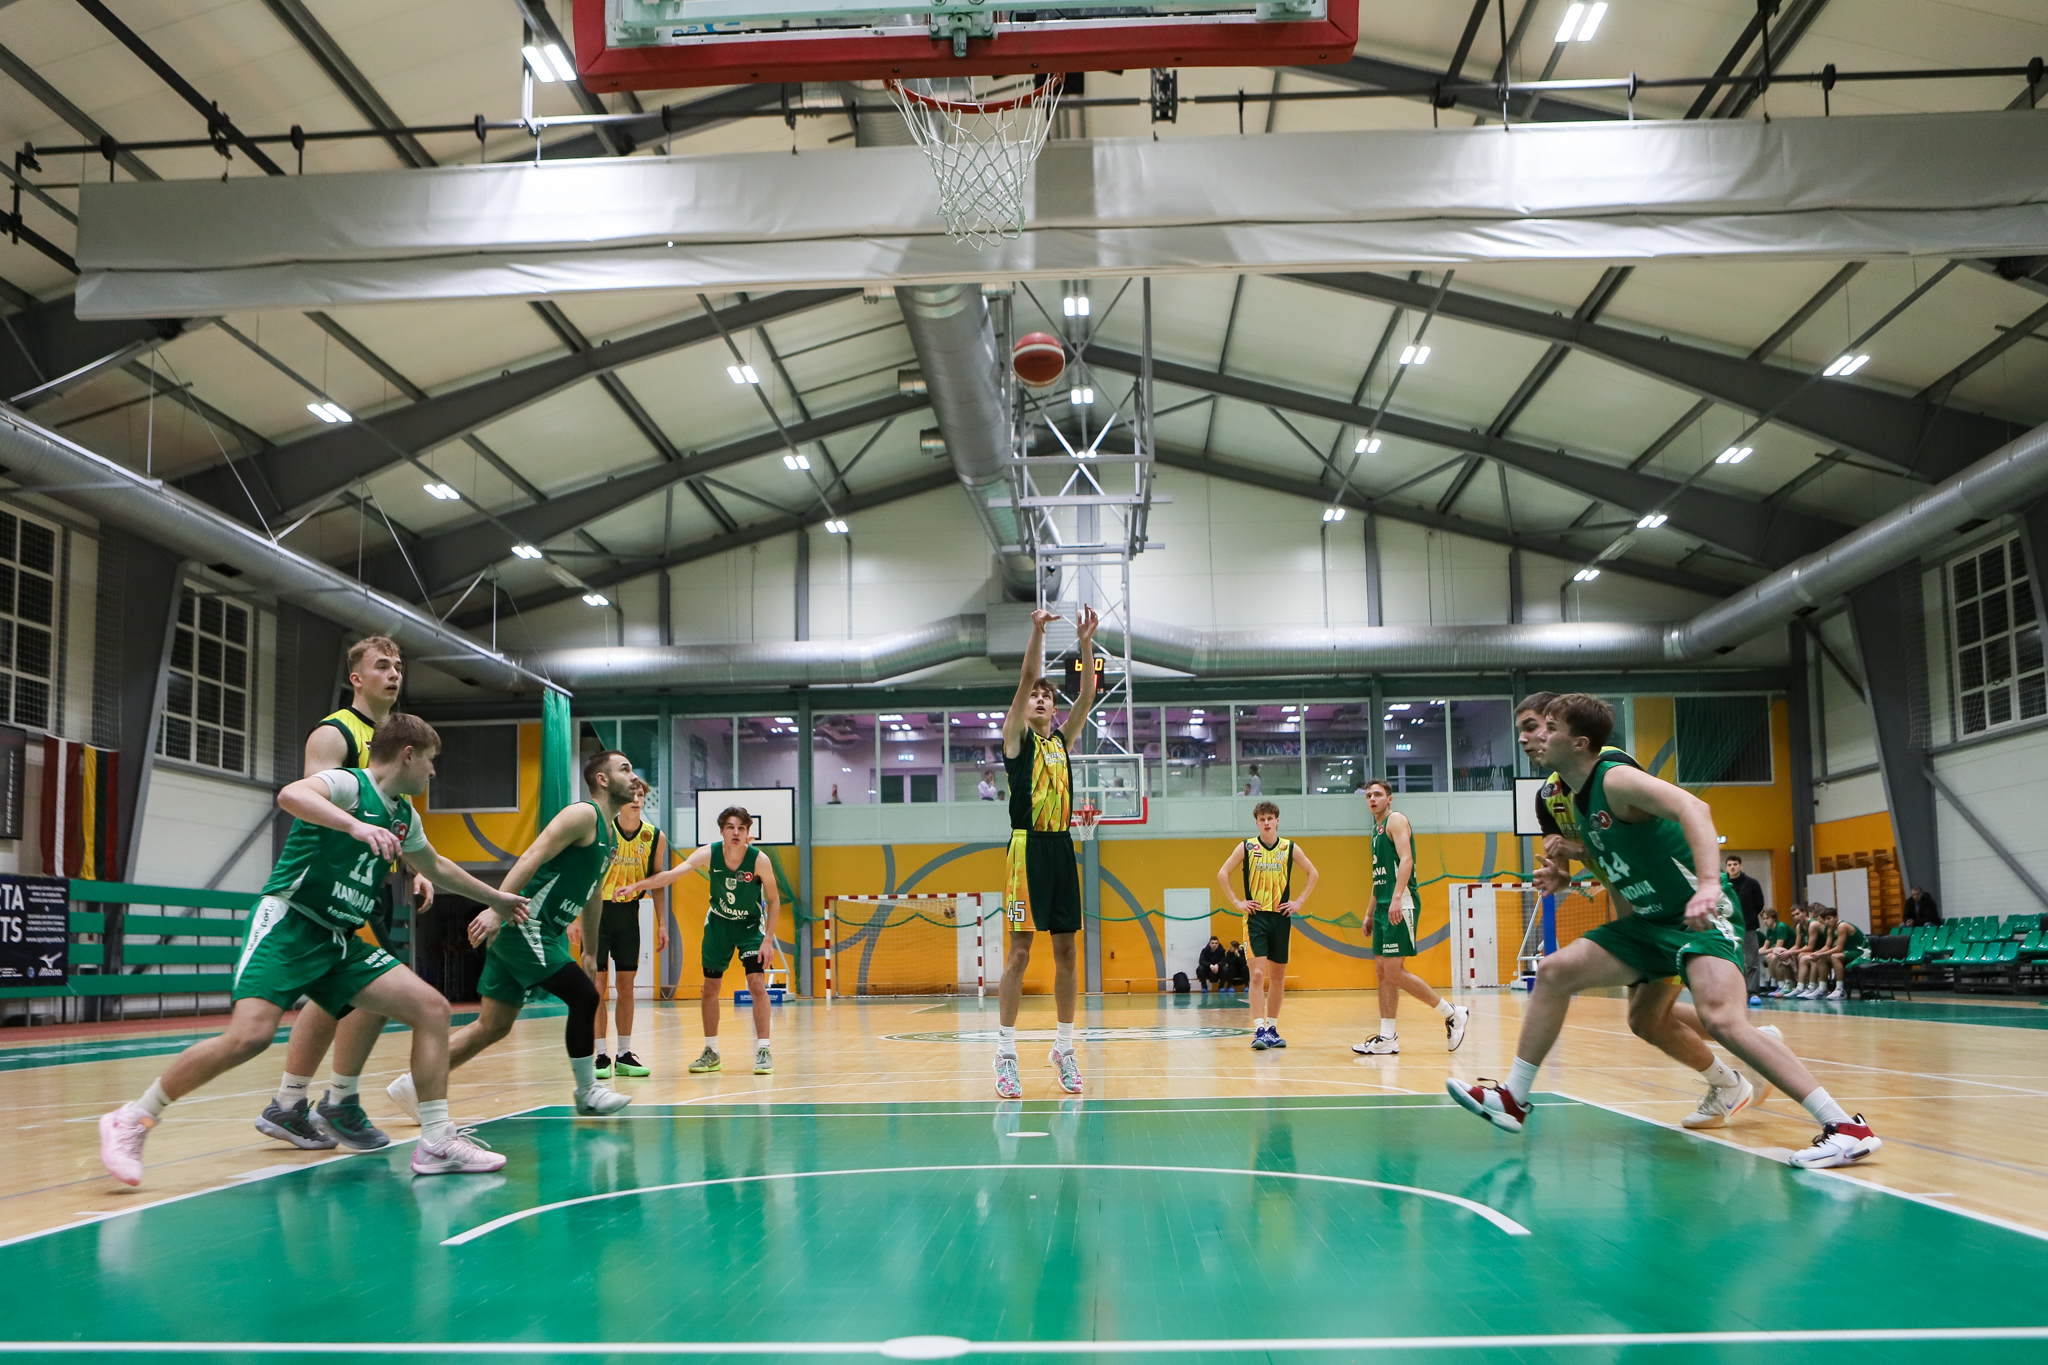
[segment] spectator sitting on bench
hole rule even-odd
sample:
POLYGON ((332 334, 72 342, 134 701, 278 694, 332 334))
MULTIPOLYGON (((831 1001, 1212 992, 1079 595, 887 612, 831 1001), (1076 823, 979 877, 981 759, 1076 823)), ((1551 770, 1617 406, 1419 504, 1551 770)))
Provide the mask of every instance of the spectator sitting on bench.
POLYGON ((1227 955, 1219 938, 1212 935, 1199 955, 1196 977, 1202 991, 1205 995, 1213 985, 1220 990, 1224 983, 1227 955))
POLYGON ((1942 916, 1935 899, 1921 887, 1914 885, 1904 903, 1902 925, 1907 928, 1939 926, 1942 922, 1942 916))

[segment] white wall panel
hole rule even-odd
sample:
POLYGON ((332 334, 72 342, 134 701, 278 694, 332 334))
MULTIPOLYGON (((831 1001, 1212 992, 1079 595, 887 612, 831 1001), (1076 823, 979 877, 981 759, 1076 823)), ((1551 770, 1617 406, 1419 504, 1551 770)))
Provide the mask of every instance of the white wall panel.
POLYGON ((1816 785, 1815 819, 1817 823, 1871 814, 1889 810, 1881 774, 1871 772, 1851 778, 1816 785))
MULTIPOLYGON (((2001 742, 1982 745, 1935 758, 1936 773, 2038 882, 2048 886, 2048 825, 2039 816, 2048 805, 2048 732, 2036 731, 2001 742)), ((2029 913, 2039 905, 2014 875, 1946 800, 1937 799, 1944 907, 1952 914, 2029 913)))
MULTIPOLYGON (((159 764, 152 775, 147 806, 143 812, 135 866, 127 870, 130 880, 150 884, 201 887, 211 881, 248 834, 275 809, 273 798, 260 787, 214 779, 182 769, 159 764)), ((222 889, 256 891, 270 871, 271 838, 259 835, 218 884, 222 889)))

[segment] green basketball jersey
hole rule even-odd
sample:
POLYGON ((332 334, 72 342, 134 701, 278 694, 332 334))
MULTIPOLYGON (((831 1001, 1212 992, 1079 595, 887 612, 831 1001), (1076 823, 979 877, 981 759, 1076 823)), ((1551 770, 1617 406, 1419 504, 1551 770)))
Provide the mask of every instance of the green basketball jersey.
POLYGON ((1866 936, 1863 930, 1855 924, 1844 921, 1848 928, 1849 932, 1841 947, 1844 952, 1853 953, 1865 947, 1866 941, 1866 936))
MULTIPOLYGON (((261 894, 285 900, 291 907, 327 928, 347 935, 361 927, 378 904, 378 888, 390 866, 366 845, 345 832, 294 819, 280 856, 261 894)), ((404 844, 419 846, 417 817, 407 798, 387 802, 364 769, 345 769, 357 782, 356 804, 352 813, 365 824, 390 830, 404 844)))
POLYGON ((712 845, 707 874, 711 885, 707 921, 715 919, 758 926, 762 924, 763 901, 761 884, 764 874, 758 870, 759 850, 751 845, 744 852, 737 868, 727 868, 723 841, 712 845))
POLYGON ((597 833, 590 846, 569 846, 539 867, 524 891, 532 903, 529 925, 544 936, 562 933, 580 915, 613 860, 617 839, 612 823, 593 800, 584 802, 597 812, 597 833))
POLYGON ((1773 925, 1766 935, 1764 941, 1767 946, 1789 946, 1792 941, 1792 934, 1789 926, 1781 922, 1773 925))
POLYGON ((1394 884, 1399 865, 1399 855, 1395 842, 1387 831, 1386 822, 1374 821, 1371 842, 1374 898, 1378 905, 1384 907, 1392 904, 1395 890, 1394 884))
MULTIPOLYGON (((1583 794, 1581 827, 1588 854, 1602 878, 1633 906, 1637 915, 1650 921, 1677 924, 1684 920, 1686 906, 1698 886, 1689 843, 1678 823, 1660 818, 1632 824, 1616 818, 1605 799, 1604 778, 1613 765, 1603 762, 1595 767, 1583 794)), ((1725 876, 1721 879, 1724 902, 1733 904, 1725 876)))

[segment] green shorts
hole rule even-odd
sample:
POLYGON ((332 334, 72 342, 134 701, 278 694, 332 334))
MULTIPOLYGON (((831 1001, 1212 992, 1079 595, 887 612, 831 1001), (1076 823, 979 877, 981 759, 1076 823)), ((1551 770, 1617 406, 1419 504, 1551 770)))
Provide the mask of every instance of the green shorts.
POLYGON ((289 1010, 302 995, 336 1018, 349 1012, 354 996, 400 963, 387 952, 351 934, 337 932, 292 909, 282 898, 262 897, 248 921, 233 980, 232 999, 258 998, 289 1010))
POLYGON ((1278 912, 1257 911, 1247 915, 1246 938, 1248 955, 1283 965, 1288 962, 1292 917, 1278 912))
POLYGON ((743 972, 749 975, 756 974, 764 970, 758 954, 766 935, 758 923, 708 916, 705 924, 701 955, 702 973, 708 979, 719 979, 730 964, 735 952, 739 955, 743 972))
POLYGON ((1078 868, 1072 836, 1064 831, 1035 831, 1013 830, 1006 858, 1005 901, 1009 926, 1021 930, 1028 907, 1031 926, 1036 931, 1054 933, 1078 933, 1083 923, 1078 868))
POLYGON ((1373 916, 1370 948, 1375 956, 1392 957, 1413 957, 1416 951, 1413 929, 1413 913, 1412 907, 1404 916, 1395 916, 1390 902, 1376 905, 1373 916))
POLYGON ((1874 960, 1874 955, 1867 946, 1847 950, 1844 954, 1844 970, 1859 967, 1867 964, 1874 960))
POLYGON ((566 930, 547 935, 530 922, 526 924, 505 924, 490 944, 478 986, 479 996, 515 1006, 523 1005, 531 990, 577 960, 568 947, 566 930))
POLYGON ((1741 932, 1726 916, 1716 916, 1704 929, 1694 932, 1684 924, 1650 920, 1630 913, 1615 920, 1586 930, 1586 936, 1640 975, 1637 983, 1685 975, 1686 959, 1697 956, 1719 957, 1743 971, 1741 932))

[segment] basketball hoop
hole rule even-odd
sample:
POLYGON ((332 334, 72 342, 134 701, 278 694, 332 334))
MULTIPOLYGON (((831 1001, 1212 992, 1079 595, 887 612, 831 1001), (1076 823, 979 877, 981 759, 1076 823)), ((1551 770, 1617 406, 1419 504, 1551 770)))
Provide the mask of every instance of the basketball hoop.
MULTIPOLYGON (((1015 94, 996 99, 976 96, 974 78, 887 80, 884 84, 934 171, 939 186, 940 214, 950 235, 978 249, 989 243, 1021 236, 1025 213, 1025 196, 1034 164, 1047 138, 1063 80, 1055 74, 1015 94)), ((1002 95, 1007 87, 988 88, 988 95, 1002 95)))
POLYGON ((1084 801, 1074 809, 1074 837, 1077 841, 1086 842, 1094 840, 1101 811, 1090 801, 1084 801))

